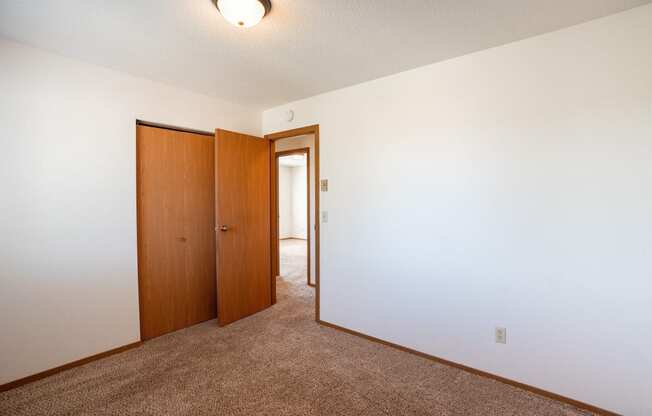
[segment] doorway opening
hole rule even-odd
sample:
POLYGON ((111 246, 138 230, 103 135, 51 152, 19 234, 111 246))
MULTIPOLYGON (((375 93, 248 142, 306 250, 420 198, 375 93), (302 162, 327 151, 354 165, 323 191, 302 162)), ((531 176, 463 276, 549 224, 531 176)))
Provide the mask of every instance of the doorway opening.
POLYGON ((279 250, 279 276, 284 279, 296 281, 301 280, 310 286, 314 286, 310 274, 310 251, 311 224, 313 220, 310 210, 310 182, 313 177, 310 164, 310 147, 302 148, 284 151, 276 151, 276 159, 278 178, 276 191, 278 196, 279 250))
POLYGON ((315 319, 319 320, 319 126, 311 126, 267 135, 264 137, 272 141, 272 171, 271 175, 272 189, 271 217, 272 221, 272 298, 276 303, 276 283, 277 279, 285 284, 307 286, 315 289, 310 296, 315 298, 315 319))

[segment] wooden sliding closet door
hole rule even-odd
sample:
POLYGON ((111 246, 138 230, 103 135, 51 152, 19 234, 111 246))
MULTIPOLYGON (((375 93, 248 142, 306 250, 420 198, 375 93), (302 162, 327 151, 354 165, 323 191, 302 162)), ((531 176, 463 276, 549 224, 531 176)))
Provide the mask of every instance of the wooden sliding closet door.
POLYGON ((214 138, 210 136, 139 125, 137 129, 138 237, 141 338, 145 340, 211 319, 216 318, 216 282, 214 196, 214 138))

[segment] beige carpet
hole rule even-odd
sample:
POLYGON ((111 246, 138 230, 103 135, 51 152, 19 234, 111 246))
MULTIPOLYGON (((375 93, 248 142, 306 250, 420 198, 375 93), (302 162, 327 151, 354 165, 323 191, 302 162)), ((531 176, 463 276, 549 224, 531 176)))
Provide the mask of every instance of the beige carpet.
POLYGON ((299 285, 303 283, 307 284, 307 241, 298 239, 286 239, 280 241, 280 273, 284 281, 290 283, 299 285))
MULTIPOLYGON (((318 325, 314 321, 314 290, 305 284, 305 267, 284 268, 285 276, 278 281, 278 304, 268 310, 221 329, 212 321, 149 341, 139 348, 61 373, 46 379, 0 394, 0 415, 22 415, 295 415, 532 415, 584 415, 588 414, 566 405, 505 385, 318 325)), ((283 245, 285 261, 299 266, 302 259, 292 258, 295 241, 283 245)))

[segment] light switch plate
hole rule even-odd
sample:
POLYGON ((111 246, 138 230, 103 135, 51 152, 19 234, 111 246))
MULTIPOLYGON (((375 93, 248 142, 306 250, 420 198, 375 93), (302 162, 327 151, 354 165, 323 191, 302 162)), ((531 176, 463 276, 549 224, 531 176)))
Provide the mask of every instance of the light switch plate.
POLYGON ((328 190, 328 179, 322 179, 321 181, 320 179, 320 184, 321 192, 327 192, 328 190))
POLYGON ((328 221, 328 212, 326 211, 322 211, 321 214, 321 222, 323 223, 327 223, 328 221))
POLYGON ((499 327, 495 327, 495 342, 501 344, 506 344, 507 342, 506 335, 506 328, 499 327))

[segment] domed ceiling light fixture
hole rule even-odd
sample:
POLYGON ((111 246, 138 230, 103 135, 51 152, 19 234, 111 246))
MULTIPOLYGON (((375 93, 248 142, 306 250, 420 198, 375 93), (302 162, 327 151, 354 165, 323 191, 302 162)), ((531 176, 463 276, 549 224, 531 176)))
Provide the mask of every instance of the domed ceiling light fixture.
POLYGON ((218 10, 227 21, 236 26, 245 28, 254 26, 259 23, 262 19, 271 9, 271 0, 214 0, 218 10))

